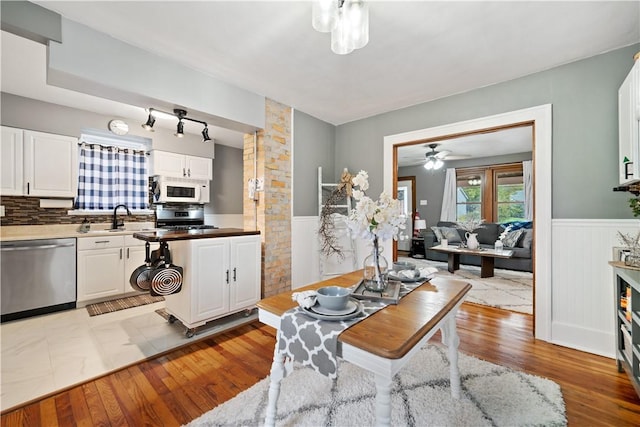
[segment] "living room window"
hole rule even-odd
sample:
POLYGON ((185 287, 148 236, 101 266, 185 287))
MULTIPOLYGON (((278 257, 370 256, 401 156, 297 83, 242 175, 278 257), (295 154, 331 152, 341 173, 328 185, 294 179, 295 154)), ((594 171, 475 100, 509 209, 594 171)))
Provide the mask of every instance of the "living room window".
POLYGON ((472 218, 481 218, 489 222, 503 223, 513 221, 525 221, 525 196, 523 176, 523 168, 521 163, 514 164, 496 165, 481 167, 456 169, 457 190, 456 195, 457 220, 462 221, 472 218))

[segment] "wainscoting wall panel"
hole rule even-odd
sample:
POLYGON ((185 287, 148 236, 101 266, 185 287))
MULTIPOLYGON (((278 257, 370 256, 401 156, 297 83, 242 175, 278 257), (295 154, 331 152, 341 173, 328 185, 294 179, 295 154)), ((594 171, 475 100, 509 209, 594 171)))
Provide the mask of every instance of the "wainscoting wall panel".
POLYGON ((613 247, 621 246, 617 235, 618 231, 636 234, 640 228, 640 221, 634 220, 561 219, 554 219, 552 223, 552 332, 551 341, 557 344, 609 357, 615 357, 614 296, 613 269, 607 264, 613 257, 613 247))
POLYGON ((294 289, 316 282, 320 279, 319 268, 319 242, 317 232, 319 224, 319 217, 315 216, 297 216, 292 218, 291 242, 292 258, 292 275, 291 277, 292 289, 294 289))

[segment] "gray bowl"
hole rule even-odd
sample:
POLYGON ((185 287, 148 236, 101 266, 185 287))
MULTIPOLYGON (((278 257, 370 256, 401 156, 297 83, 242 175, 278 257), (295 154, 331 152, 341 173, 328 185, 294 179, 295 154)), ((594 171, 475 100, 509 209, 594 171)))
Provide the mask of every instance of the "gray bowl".
POLYGON ((407 270, 414 270, 416 269, 416 265, 409 262, 399 261, 393 263, 393 271, 396 272, 407 270))
POLYGON ((340 310, 345 309, 349 300, 351 294, 351 290, 343 287, 335 286, 330 286, 326 287, 323 287, 316 290, 317 294, 317 301, 321 306, 330 310, 340 310))

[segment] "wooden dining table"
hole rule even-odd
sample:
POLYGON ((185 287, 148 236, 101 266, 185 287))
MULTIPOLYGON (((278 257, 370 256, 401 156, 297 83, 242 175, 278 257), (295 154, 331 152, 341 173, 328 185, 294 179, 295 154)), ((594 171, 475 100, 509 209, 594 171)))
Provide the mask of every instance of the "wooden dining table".
MULTIPOLYGON (((471 286, 468 282, 443 278, 434 278, 416 288, 399 300, 398 304, 390 304, 344 330, 338 337, 337 356, 374 374, 376 387, 376 425, 390 426, 391 412, 391 390, 393 377, 426 343, 438 330, 442 330, 442 342, 447 346, 450 369, 451 393, 454 398, 460 398, 460 381, 457 361, 459 340, 456 330, 455 316, 471 286)), ((292 293, 305 291, 333 285, 347 287, 357 284, 362 277, 362 270, 350 273, 262 299, 258 304, 260 321, 279 330, 281 315, 298 305, 292 298, 292 293)), ((285 375, 284 358, 280 353, 276 342, 270 376, 269 398, 264 425, 274 426, 281 381, 285 375)))

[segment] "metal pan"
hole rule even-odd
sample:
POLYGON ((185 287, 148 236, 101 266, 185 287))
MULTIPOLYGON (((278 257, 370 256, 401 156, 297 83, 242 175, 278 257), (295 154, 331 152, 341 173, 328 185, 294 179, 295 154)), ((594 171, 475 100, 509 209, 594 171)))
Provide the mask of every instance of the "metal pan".
POLYGON ((150 243, 146 241, 145 248, 145 264, 139 267, 134 270, 130 277, 130 284, 132 288, 139 291, 148 292, 150 288, 150 275, 154 268, 151 262, 150 253, 150 243))
POLYGON ((183 278, 183 268, 175 265, 171 263, 171 257, 167 243, 163 242, 161 245, 162 255, 164 262, 154 268, 150 275, 150 295, 155 296, 164 296, 174 294, 181 291, 183 278))

